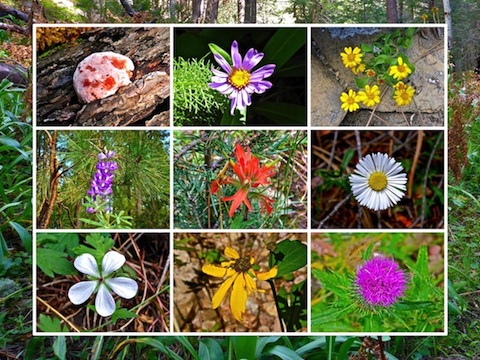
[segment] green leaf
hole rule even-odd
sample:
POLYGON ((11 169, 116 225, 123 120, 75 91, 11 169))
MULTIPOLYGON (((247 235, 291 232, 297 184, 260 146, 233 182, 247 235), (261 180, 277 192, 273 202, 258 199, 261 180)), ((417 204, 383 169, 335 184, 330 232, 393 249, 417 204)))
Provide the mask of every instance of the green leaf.
POLYGON ((257 359, 255 354, 257 345, 258 338, 254 336, 240 336, 233 339, 235 346, 236 359, 244 359, 253 360, 257 359))
POLYGON ((321 331, 321 326, 328 323, 335 322, 339 321, 340 318, 354 311, 355 304, 348 305, 350 306, 339 308, 330 308, 323 313, 316 314, 312 314, 311 319, 311 323, 312 331, 321 331))
POLYGON ((202 338, 199 343, 199 355, 200 359, 205 360, 223 360, 224 358, 223 351, 221 347, 218 342, 211 338, 202 338))
POLYGON ((133 312, 126 309, 121 308, 116 310, 115 310, 113 314, 110 316, 112 316, 111 320, 112 320, 115 325, 117 321, 119 319, 129 319, 137 317, 137 314, 133 312))
POLYGON ((298 126, 306 126, 306 110, 305 106, 298 105, 294 104, 262 101, 262 102, 253 103, 251 107, 253 111, 264 116, 268 118, 273 122, 279 125, 298 126))
POLYGON ((360 89, 364 89, 367 84, 368 86, 368 84, 370 80, 369 78, 355 78, 355 82, 357 87, 360 89))
POLYGON ((10 147, 17 148, 15 149, 21 148, 21 144, 16 140, 12 138, 10 138, 6 136, 0 136, 0 144, 3 144, 9 147, 10 147))
POLYGON ((420 274, 422 276, 428 279, 430 275, 428 269, 428 251, 427 246, 423 245, 424 246, 421 246, 418 252, 416 266, 417 270, 420 274))
POLYGON ((210 43, 208 44, 211 51, 214 55, 216 54, 222 56, 231 66, 233 63, 232 59, 229 53, 217 45, 213 43, 210 43))
POLYGON ((39 315, 38 323, 37 325, 40 330, 44 332, 68 332, 68 328, 66 326, 62 326, 59 319, 54 317, 50 317, 43 314, 39 315))
POLYGON ((143 337, 145 338, 139 338, 135 340, 136 342, 140 344, 144 344, 158 350, 169 357, 170 359, 179 360, 183 360, 183 358, 176 354, 176 353, 163 343, 165 340, 161 338, 143 337))
POLYGON ((269 260, 269 266, 272 267, 277 264, 278 268, 278 272, 276 277, 278 278, 297 270, 301 268, 306 265, 307 261, 307 246, 298 240, 293 241, 286 239, 277 244, 275 250, 271 252, 269 260))
POLYGON ((305 29, 297 28, 284 28, 282 29, 278 29, 265 46, 263 50, 265 55, 263 61, 266 64, 272 63, 276 65, 276 69, 280 68, 289 61, 292 56, 306 43, 306 33, 305 29))
POLYGON ((32 237, 31 233, 18 223, 12 221, 10 224, 18 234, 26 251, 30 254, 32 254, 32 237))
POLYGON ((66 340, 65 336, 59 336, 57 337, 56 337, 54 342, 53 345, 53 349, 56 356, 61 360, 65 360, 66 358, 66 340))
POLYGON ((302 360, 304 359, 300 356, 293 350, 284 346, 280 345, 275 345, 270 348, 269 348, 262 354, 267 355, 274 355, 279 357, 280 359, 285 360, 302 360))
POLYGON ((53 278, 55 273, 62 275, 72 275, 77 273, 77 272, 70 261, 66 259, 67 254, 50 249, 46 248, 37 248, 36 252, 37 254, 37 266, 48 276, 53 278))
POLYGON ((38 359, 39 349, 40 349, 44 346, 44 342, 47 337, 35 336, 28 341, 28 342, 26 346, 24 360, 33 360, 38 359))

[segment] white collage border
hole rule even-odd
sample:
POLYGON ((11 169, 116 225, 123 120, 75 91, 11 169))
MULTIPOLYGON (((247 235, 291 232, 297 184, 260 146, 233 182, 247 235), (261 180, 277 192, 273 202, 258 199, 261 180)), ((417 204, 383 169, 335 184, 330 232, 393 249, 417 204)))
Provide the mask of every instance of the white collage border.
MULTIPOLYGON (((32 73, 33 101, 33 114, 32 121, 34 132, 32 149, 36 152, 37 147, 37 130, 139 130, 169 130, 170 137, 170 227, 166 229, 131 229, 127 230, 109 229, 52 229, 38 230, 36 221, 33 221, 33 259, 32 272, 33 284, 33 336, 100 336, 104 335, 115 336, 227 336, 330 336, 444 336, 448 335, 448 293, 447 289, 448 269, 448 160, 448 133, 447 129, 448 89, 448 63, 447 26, 443 24, 284 24, 280 25, 262 24, 118 24, 33 24, 33 69, 32 73), (307 233, 307 332, 275 332, 211 332, 207 333, 191 332, 175 332, 173 327, 174 303, 173 235, 179 233, 236 233, 240 230, 220 230, 204 229, 200 230, 174 229, 174 209, 173 186, 174 173, 173 158, 173 131, 186 130, 211 130, 215 131, 230 130, 298 130, 307 132, 308 142, 308 161, 307 188, 309 192, 307 200, 308 229, 249 229, 241 231, 251 233, 307 233), (399 229, 395 230, 385 229, 334 229, 324 230, 311 228, 311 138, 312 130, 369 130, 366 126, 341 126, 323 127, 311 125, 311 28, 345 28, 347 27, 403 28, 409 27, 442 28, 444 32, 444 126, 437 127, 369 127, 376 130, 436 130, 444 132, 444 229, 399 229), (151 27, 170 28, 170 127, 92 127, 38 126, 36 116, 36 27, 131 27, 140 28, 151 27), (168 233, 170 241, 169 267, 170 293, 170 332, 143 333, 131 332, 42 332, 37 330, 37 296, 36 233, 103 233, 107 232, 126 233, 138 232, 149 233, 168 233), (307 126, 280 127, 276 126, 256 128, 215 126, 209 127, 173 127, 173 89, 174 29, 179 28, 234 28, 302 28, 307 30, 306 48, 307 126), (311 299, 311 234, 332 233, 343 233, 444 233, 444 331, 438 332, 311 332, 311 313, 310 309, 311 299)), ((37 215, 36 196, 36 153, 33 157, 33 214, 37 215)))

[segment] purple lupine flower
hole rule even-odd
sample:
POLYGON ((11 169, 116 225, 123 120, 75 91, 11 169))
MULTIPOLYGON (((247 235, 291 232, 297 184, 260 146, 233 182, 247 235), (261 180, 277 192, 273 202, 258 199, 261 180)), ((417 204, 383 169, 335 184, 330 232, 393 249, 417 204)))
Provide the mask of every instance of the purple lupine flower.
POLYGON ((222 56, 218 54, 214 54, 214 58, 220 66, 225 72, 220 71, 213 68, 211 69, 215 76, 212 76, 212 83, 208 84, 212 88, 227 96, 231 99, 231 115, 234 114, 235 109, 241 110, 247 106, 251 105, 251 99, 250 95, 254 93, 260 94, 272 87, 272 83, 263 79, 272 75, 276 66, 275 64, 267 64, 252 72, 252 69, 264 58, 264 53, 260 53, 256 50, 252 48, 248 51, 243 59, 238 50, 238 45, 237 41, 233 41, 231 48, 232 65, 222 56))
POLYGON ((358 293, 365 302, 372 307, 377 306, 388 307, 394 304, 404 293, 407 281, 404 272, 400 269, 398 264, 392 259, 380 256, 367 260, 363 266, 359 267, 356 275, 355 284, 358 289, 358 293))
MULTIPOLYGON (((97 171, 95 173, 91 182, 91 188, 87 192, 87 193, 95 203, 100 202, 104 202, 109 200, 109 195, 112 194, 112 186, 114 173, 118 168, 116 161, 110 161, 111 158, 115 156, 115 152, 111 151, 105 151, 105 153, 101 152, 98 156, 98 162, 96 166, 97 171)), ((95 208, 89 207, 85 210, 89 213, 96 213, 95 208)), ((105 207, 105 212, 111 212, 112 210, 111 206, 107 204, 105 207)))

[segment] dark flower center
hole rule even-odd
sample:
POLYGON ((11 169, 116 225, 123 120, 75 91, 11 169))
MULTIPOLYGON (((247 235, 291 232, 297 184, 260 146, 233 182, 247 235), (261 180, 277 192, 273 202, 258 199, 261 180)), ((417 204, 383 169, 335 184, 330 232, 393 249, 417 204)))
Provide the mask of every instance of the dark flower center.
POLYGON ((250 270, 251 266, 250 261, 250 257, 245 257, 247 258, 240 258, 236 260, 233 266, 233 268, 236 272, 241 273, 246 273, 250 270))

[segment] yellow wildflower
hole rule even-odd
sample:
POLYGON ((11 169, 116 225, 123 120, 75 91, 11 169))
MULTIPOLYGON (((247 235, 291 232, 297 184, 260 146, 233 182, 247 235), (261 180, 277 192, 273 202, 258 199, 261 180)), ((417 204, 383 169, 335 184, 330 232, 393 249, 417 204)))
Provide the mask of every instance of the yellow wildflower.
POLYGON ((412 71, 406 63, 404 63, 403 58, 399 57, 398 57, 397 61, 397 65, 390 66, 389 75, 394 77, 395 79, 400 80, 401 80, 409 76, 412 72, 412 71))
POLYGON ((363 73, 365 71, 366 65, 365 63, 360 63, 358 66, 354 67, 351 68, 352 72, 356 75, 359 73, 363 73))
POLYGON ((341 95, 340 99, 342 103, 341 108, 348 112, 348 111, 353 112, 359 109, 359 105, 358 103, 360 100, 359 96, 356 93, 356 92, 351 89, 350 89, 348 93, 344 92, 341 95))
POLYGON ((415 90, 412 86, 406 85, 403 89, 395 91, 393 97, 396 102, 398 106, 405 106, 409 104, 412 101, 415 90))
POLYGON ((354 68, 361 63, 363 54, 361 54, 361 49, 357 47, 355 47, 352 51, 352 47, 345 47, 344 50, 345 51, 340 54, 345 67, 350 68, 354 68))
POLYGON ((230 287, 232 287, 230 298, 230 307, 233 315, 236 320, 241 321, 246 308, 247 297, 253 293, 258 292, 265 292, 257 288, 254 278, 258 280, 267 280, 273 278, 277 275, 278 270, 276 266, 266 272, 256 272, 251 268, 255 261, 253 257, 247 257, 241 258, 236 250, 227 246, 224 252, 225 256, 234 260, 222 262, 220 266, 210 264, 206 264, 202 267, 202 271, 209 275, 226 279, 214 295, 212 301, 212 308, 215 309, 219 307, 230 287))
POLYGON ((380 90, 378 86, 374 85, 371 87, 368 85, 365 86, 365 91, 359 91, 358 96, 359 96, 359 100, 363 102, 363 104, 367 106, 368 107, 372 107, 379 103, 380 103, 380 90))

